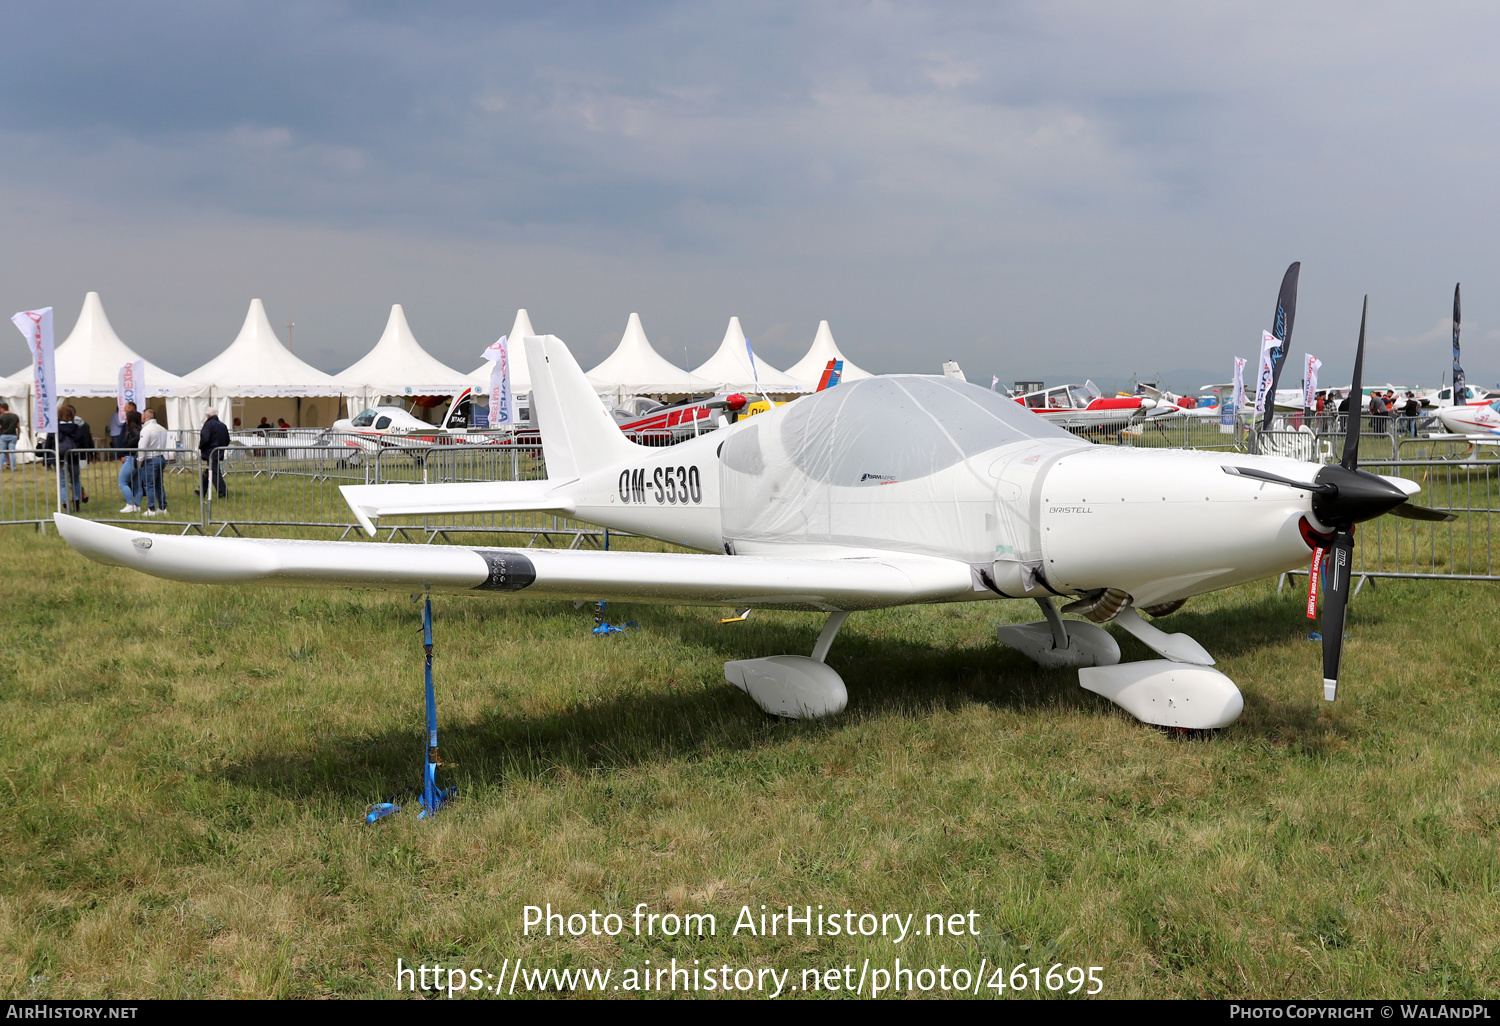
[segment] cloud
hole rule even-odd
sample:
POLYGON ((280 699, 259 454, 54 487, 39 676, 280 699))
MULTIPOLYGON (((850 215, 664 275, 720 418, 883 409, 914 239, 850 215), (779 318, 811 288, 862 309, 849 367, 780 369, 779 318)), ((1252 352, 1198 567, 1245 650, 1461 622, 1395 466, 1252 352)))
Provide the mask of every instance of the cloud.
POLYGON ((368 348, 354 321, 382 318, 397 293, 430 297, 429 332, 461 350, 509 322, 497 302, 534 307, 544 297, 584 348, 617 334, 630 308, 706 357, 731 312, 790 352, 827 315, 861 365, 925 369, 934 338, 974 376, 1027 377, 1041 360, 1126 376, 1132 368, 1216 365, 1259 337, 1286 262, 1304 260, 1297 340, 1329 354, 1352 348, 1361 295, 1372 293, 1372 334, 1392 376, 1437 378, 1445 342, 1427 327, 1460 277, 1480 319, 1500 281, 1493 249, 1497 71, 1487 52, 1499 15, 1477 4, 1427 10, 1371 5, 1026 3, 372 4, 308 2, 30 5, 6 13, 15 47, 0 68, 0 195, 46 236, 45 246, 8 248, 0 292, 35 306, 30 289, 71 296, 112 277, 134 291, 113 301, 161 312, 152 343, 192 351, 203 344, 197 314, 175 321, 189 287, 229 298, 274 285, 307 308, 339 310, 352 327, 320 342, 338 360, 368 348), (130 239, 144 239, 158 273, 141 273, 130 239))

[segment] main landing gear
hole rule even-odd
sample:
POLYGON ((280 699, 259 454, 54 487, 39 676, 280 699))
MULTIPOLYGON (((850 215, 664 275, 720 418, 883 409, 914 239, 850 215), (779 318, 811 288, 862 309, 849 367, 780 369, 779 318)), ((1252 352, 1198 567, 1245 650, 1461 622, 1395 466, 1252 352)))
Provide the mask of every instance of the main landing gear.
POLYGON ((838 611, 830 614, 810 656, 783 655, 727 662, 724 667, 725 679, 743 690, 767 713, 786 718, 813 718, 837 714, 846 707, 848 698, 844 683, 838 673, 826 664, 825 660, 832 643, 849 615, 848 611, 838 611))
POLYGON ((1046 620, 997 628, 998 641, 1018 650, 1046 669, 1077 667, 1081 686, 1115 703, 1142 722, 1165 727, 1192 730, 1215 729, 1232 723, 1243 710, 1243 697, 1232 680, 1212 667, 1214 660, 1195 640, 1181 633, 1169 634, 1145 621, 1134 607, 1127 605, 1112 618, 1116 624, 1165 658, 1121 664, 1119 646, 1106 630, 1089 621, 1063 620, 1049 598, 1037 598, 1046 620))

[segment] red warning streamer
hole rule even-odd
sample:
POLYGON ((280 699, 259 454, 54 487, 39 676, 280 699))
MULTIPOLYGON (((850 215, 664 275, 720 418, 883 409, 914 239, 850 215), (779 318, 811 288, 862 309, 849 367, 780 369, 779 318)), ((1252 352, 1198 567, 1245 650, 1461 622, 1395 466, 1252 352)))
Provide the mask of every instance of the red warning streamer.
POLYGON ((1306 614, 1309 619, 1316 619, 1317 602, 1321 579, 1323 558, 1326 550, 1320 546, 1314 550, 1309 576, 1309 585, 1306 614))

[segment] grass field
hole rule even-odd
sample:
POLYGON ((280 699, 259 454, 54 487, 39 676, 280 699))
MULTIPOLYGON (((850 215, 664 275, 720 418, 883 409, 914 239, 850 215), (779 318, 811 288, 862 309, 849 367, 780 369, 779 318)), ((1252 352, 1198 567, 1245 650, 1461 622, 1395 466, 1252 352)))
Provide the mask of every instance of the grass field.
MULTIPOLYGON (((0 990, 6 997, 393 996, 396 960, 499 971, 507 957, 533 966, 626 968, 682 960, 789 969, 874 966, 1102 965, 1105 996, 1494 995, 1500 980, 1500 694, 1492 646, 1500 593, 1484 583, 1384 582, 1353 601, 1340 702, 1322 703, 1318 646, 1306 640, 1300 595, 1266 582, 1194 600, 1162 624, 1200 639, 1246 694, 1244 717, 1211 741, 1181 741, 1141 726, 1061 672, 1046 673, 992 641, 997 616, 1031 620, 1034 607, 985 604, 855 614, 829 657, 850 686, 849 710, 828 723, 771 721, 721 678, 725 659, 809 650, 820 623, 812 614, 757 613, 744 625, 720 626, 718 609, 610 607, 642 630, 598 640, 587 606, 446 597, 435 603, 441 744, 459 799, 430 822, 405 813, 365 827, 365 806, 418 781, 422 744, 420 609, 405 595, 181 586, 83 561, 51 534, 0 528, 7 640, 0 654, 0 990), (978 911, 979 937, 848 938, 730 936, 742 904, 918 914, 978 911), (564 912, 714 912, 717 937, 522 937, 522 907, 547 903, 564 912)), ((1127 659, 1149 654, 1118 632, 1127 659)))

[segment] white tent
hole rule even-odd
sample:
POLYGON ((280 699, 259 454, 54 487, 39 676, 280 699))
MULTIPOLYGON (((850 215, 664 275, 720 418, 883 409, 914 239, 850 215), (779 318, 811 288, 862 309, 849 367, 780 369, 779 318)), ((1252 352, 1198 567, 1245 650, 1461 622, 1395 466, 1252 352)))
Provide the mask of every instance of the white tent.
MULTIPOLYGON (((118 337, 108 320, 97 292, 88 292, 73 330, 55 350, 55 367, 58 398, 64 402, 73 399, 101 399, 107 402, 90 404, 98 409, 80 412, 91 424, 97 440, 106 445, 108 439, 100 439, 117 395, 119 371, 122 365, 142 358, 118 337)), ((165 399, 167 423, 174 428, 195 428, 201 424, 207 401, 207 389, 196 382, 169 372, 148 360, 145 367, 145 381, 148 397, 165 399)), ((10 388, 24 386, 28 396, 33 372, 29 364, 12 375, 10 388)), ((25 409, 13 407, 27 425, 30 413, 28 400, 25 409)))
POLYGON ((396 395, 404 397, 457 395, 469 386, 464 374, 449 367, 429 354, 415 339, 399 303, 392 306, 384 332, 373 348, 361 359, 334 377, 343 387, 351 415, 376 404, 382 396, 396 395))
POLYGON ((815 390, 829 360, 844 360, 841 381, 849 381, 873 377, 870 373, 856 366, 840 352, 832 336, 828 321, 822 320, 819 325, 815 338, 808 352, 801 360, 786 371, 786 375, 815 390))
MULTIPOLYGON (((531 380, 524 346, 521 341, 526 337, 535 335, 528 313, 525 309, 519 309, 507 338, 512 393, 518 398, 531 391, 531 380)), ((481 365, 468 375, 468 384, 480 394, 488 395, 490 379, 494 363, 485 359, 481 365)))
POLYGON ((804 392, 811 390, 791 377, 777 370, 757 356, 753 374, 747 350, 746 336, 737 317, 731 317, 720 347, 710 359, 692 371, 693 378, 707 383, 707 388, 717 390, 784 394, 804 392))
MULTIPOLYGON (((300 359, 282 344, 273 331, 260 298, 252 300, 243 325, 237 337, 224 351, 188 376, 209 386, 213 405, 219 407, 220 417, 227 424, 232 424, 231 402, 257 398, 258 403, 238 403, 246 412, 271 417, 292 415, 294 426, 300 426, 303 419, 325 427, 332 423, 345 388, 334 378, 300 359), (303 408, 302 399, 322 399, 303 408)), ((247 418, 246 427, 254 427, 247 418)))
POLYGON ((629 317, 626 330, 618 346, 612 354, 586 375, 597 392, 611 394, 617 397, 636 394, 651 395, 685 395, 712 391, 715 383, 705 382, 690 374, 685 368, 676 366, 662 357, 653 349, 644 332, 638 314, 633 312, 629 317))
POLYGON ((9 405, 11 412, 17 414, 20 420, 20 430, 16 448, 24 450, 33 448, 29 432, 30 400, 32 373, 29 368, 9 378, 0 377, 0 399, 9 405))

